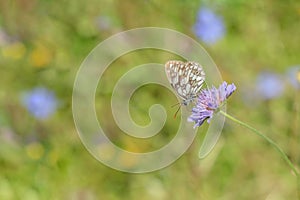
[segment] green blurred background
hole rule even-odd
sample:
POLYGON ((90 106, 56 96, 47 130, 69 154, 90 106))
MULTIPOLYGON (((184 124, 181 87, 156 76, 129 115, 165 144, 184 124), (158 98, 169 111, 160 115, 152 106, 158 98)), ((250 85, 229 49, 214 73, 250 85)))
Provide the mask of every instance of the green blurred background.
MULTIPOLYGON (((273 148, 247 130, 230 121, 226 122, 221 138, 213 152, 205 160, 199 160, 198 151, 208 126, 204 124, 198 132, 198 136, 187 152, 171 166, 155 172, 140 175, 123 173, 104 166, 91 156, 80 141, 73 122, 71 106, 73 83, 81 62, 96 45, 110 36, 119 32, 133 28, 150 26, 169 28, 179 31, 195 39, 205 47, 221 71, 224 80, 235 83, 237 90, 228 103, 228 112, 264 132, 281 146, 296 165, 300 166, 299 118, 300 10, 300 1, 258 0, 253 1, 239 0, 194 1, 122 0, 117 1, 109 0, 67 1, 45 0, 0 0, 0 68, 0 199, 76 199, 80 200, 101 199, 247 199, 296 199, 296 179, 288 167, 273 148), (215 38, 205 39, 205 34, 214 35, 214 31, 218 32, 215 38), (213 32, 206 33, 202 29, 213 32)), ((97 115, 104 128, 115 134, 111 138, 117 145, 130 151, 143 152, 162 147, 175 135, 168 135, 178 127, 179 119, 173 119, 174 109, 169 108, 176 100, 172 93, 158 86, 144 86, 132 97, 131 108, 133 119, 141 125, 149 124, 148 109, 154 103, 162 103, 168 111, 167 125, 158 136, 148 141, 136 140, 123 136, 111 117, 109 102, 113 86, 120 76, 134 66, 151 62, 163 63, 176 56, 164 51, 154 50, 142 50, 127 54, 119 58, 104 75, 105 88, 98 88, 96 99, 97 115)), ((131 162, 124 158, 124 162, 131 162)))

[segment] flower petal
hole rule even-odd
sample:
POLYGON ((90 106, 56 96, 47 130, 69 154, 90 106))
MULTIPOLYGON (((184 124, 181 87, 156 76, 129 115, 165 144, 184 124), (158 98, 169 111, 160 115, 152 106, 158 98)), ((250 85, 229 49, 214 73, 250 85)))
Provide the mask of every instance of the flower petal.
POLYGON ((209 123, 211 118, 212 118, 214 113, 232 93, 236 90, 236 86, 234 84, 230 84, 228 85, 225 81, 219 86, 218 90, 217 88, 213 86, 211 88, 201 90, 198 97, 198 100, 195 106, 192 110, 192 114, 190 116, 187 120, 190 122, 195 122, 194 128, 195 128, 202 125, 205 120, 208 119, 207 122, 209 123))

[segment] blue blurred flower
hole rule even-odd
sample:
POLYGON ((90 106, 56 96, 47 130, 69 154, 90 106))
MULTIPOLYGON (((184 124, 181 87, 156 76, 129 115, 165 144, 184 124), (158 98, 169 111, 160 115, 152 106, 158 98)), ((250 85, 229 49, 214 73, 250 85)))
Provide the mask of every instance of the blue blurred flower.
POLYGON ((287 72, 287 76, 288 80, 293 87, 297 89, 300 89, 300 66, 292 66, 294 67, 290 67, 287 72))
POLYGON ((196 126, 201 126, 206 119, 208 119, 208 124, 211 117, 212 118, 213 117, 213 113, 219 109, 230 95, 236 90, 236 86, 233 84, 229 84, 229 85, 225 82, 223 82, 219 87, 218 89, 213 86, 211 89, 204 89, 200 92, 196 106, 192 109, 192 113, 188 119, 189 122, 195 122, 194 128, 198 127, 196 126))
POLYGON ((274 73, 268 72, 263 72, 258 75, 256 85, 256 89, 258 93, 258 97, 263 99, 267 100, 275 98, 279 96, 283 93, 284 88, 284 84, 280 76, 274 73))
POLYGON ((26 93, 23 97, 23 103, 27 109, 32 115, 38 119, 45 119, 47 118, 56 111, 58 104, 58 102, 54 93, 45 88, 39 87, 38 87, 26 93))
POLYGON ((216 14, 210 9, 206 7, 204 7, 199 10, 196 23, 194 26, 194 31, 197 36, 198 37, 203 41, 208 44, 212 44, 216 42, 223 37, 225 33, 225 29, 224 24, 222 17, 216 14))

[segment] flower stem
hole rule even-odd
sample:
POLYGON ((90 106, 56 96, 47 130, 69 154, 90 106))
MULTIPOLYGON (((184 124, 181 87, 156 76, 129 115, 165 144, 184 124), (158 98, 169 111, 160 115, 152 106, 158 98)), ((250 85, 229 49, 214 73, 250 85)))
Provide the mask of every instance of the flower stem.
POLYGON ((279 152, 282 157, 290 167, 297 177, 298 181, 300 180, 300 175, 299 173, 288 157, 280 147, 271 139, 265 135, 260 132, 256 129, 245 123, 235 118, 221 110, 220 109, 220 113, 227 117, 228 118, 247 128, 251 130, 257 135, 264 139, 269 143, 279 152))

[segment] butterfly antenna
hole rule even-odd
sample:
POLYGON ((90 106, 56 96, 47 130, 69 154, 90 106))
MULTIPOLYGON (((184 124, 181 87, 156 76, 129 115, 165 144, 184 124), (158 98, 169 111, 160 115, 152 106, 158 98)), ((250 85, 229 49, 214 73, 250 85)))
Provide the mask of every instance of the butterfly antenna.
POLYGON ((176 118, 177 114, 181 107, 181 105, 180 105, 177 110, 175 114, 174 115, 174 120, 176 118))

